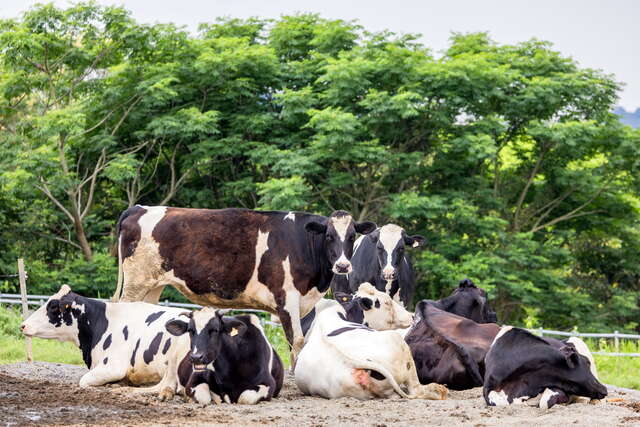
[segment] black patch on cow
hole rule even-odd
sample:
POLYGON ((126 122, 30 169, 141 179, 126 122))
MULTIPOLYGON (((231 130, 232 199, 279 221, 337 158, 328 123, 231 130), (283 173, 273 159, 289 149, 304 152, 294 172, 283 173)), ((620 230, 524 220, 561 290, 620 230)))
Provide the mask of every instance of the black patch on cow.
POLYGON ((149 364, 153 359, 155 355, 158 352, 161 340, 162 340, 163 332, 159 332, 152 340, 148 349, 144 351, 143 355, 143 359, 146 364, 149 364))
POLYGON ((336 336, 349 331, 359 329, 361 328, 355 327, 343 327, 338 329, 337 329, 329 333, 328 336, 336 336))
POLYGON ((108 362, 108 357, 105 357, 103 361, 103 365, 104 364, 106 365, 108 362))
POLYGON ((169 338, 165 343, 164 348, 163 346, 162 354, 165 355, 169 349, 171 344, 171 338, 169 338))
POLYGON ((136 354, 140 344, 140 338, 139 338, 136 343, 136 345, 133 352, 130 363, 132 367, 134 366, 135 362, 135 360, 136 354))
POLYGON ((125 341, 128 339, 128 326, 125 326, 123 329, 123 334, 125 341))
POLYGON ((161 311, 150 314, 145 321, 147 324, 147 326, 151 326, 149 325, 156 320, 166 312, 164 311, 161 311))
POLYGON ((380 381, 385 379, 385 376, 379 372, 375 370, 370 370, 370 376, 375 379, 380 381))
POLYGON ((380 303, 378 299, 376 299, 375 304, 374 303, 375 308, 380 308, 380 303))
POLYGON ((112 342, 112 334, 109 334, 105 340, 103 344, 103 350, 105 350, 110 347, 110 346, 112 342))
POLYGON ((123 260, 128 257, 132 256, 136 248, 141 236, 141 229, 138 220, 148 211, 141 206, 137 205, 127 209, 121 214, 116 225, 116 235, 120 243, 119 251, 123 260))
POLYGON ((92 363, 91 352, 102 338, 108 327, 108 320, 106 317, 106 305, 104 302, 86 298, 73 292, 69 292, 58 300, 58 312, 61 316, 61 321, 68 325, 73 324, 73 318, 77 319, 79 346, 82 352, 84 361, 87 367, 91 369, 92 363), (73 308, 74 303, 78 306, 84 306, 81 308, 73 308))

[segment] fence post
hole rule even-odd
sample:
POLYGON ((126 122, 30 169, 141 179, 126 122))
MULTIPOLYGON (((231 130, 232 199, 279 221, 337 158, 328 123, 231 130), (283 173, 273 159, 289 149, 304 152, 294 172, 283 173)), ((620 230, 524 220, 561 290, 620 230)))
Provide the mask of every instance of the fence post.
MULTIPOLYGON (((26 274, 24 266, 24 261, 21 257, 18 261, 19 279, 21 295, 22 308, 23 320, 26 320, 28 313, 27 295, 26 286, 26 274)), ((25 337, 25 341, 27 361, 29 363, 33 362, 32 351, 32 343, 30 337, 25 337)))
POLYGON ((618 334, 620 333, 616 330, 615 332, 614 330, 614 342, 615 352, 618 353, 619 351, 619 339, 618 334))

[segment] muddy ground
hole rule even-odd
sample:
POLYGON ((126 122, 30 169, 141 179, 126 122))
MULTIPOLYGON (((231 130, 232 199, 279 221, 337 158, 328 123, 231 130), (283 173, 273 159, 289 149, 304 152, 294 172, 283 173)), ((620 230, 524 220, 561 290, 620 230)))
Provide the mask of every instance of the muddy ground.
POLYGON ((254 406, 232 405, 209 406, 204 408, 192 403, 184 403, 179 396, 168 402, 159 402, 155 397, 131 394, 131 389, 115 386, 86 389, 80 389, 76 385, 85 368, 74 366, 40 362, 31 364, 0 365, 0 425, 33 425, 42 424, 65 425, 243 425, 271 424, 292 426, 341 425, 444 425, 448 426, 539 425, 553 426, 580 425, 598 426, 627 425, 640 425, 640 392, 612 388, 606 400, 596 404, 575 404, 567 406, 556 406, 548 410, 526 405, 497 408, 486 407, 479 388, 462 392, 451 392, 447 401, 412 401, 396 398, 384 400, 364 401, 348 398, 328 400, 303 396, 297 389, 291 377, 287 377, 281 396, 273 401, 254 406))

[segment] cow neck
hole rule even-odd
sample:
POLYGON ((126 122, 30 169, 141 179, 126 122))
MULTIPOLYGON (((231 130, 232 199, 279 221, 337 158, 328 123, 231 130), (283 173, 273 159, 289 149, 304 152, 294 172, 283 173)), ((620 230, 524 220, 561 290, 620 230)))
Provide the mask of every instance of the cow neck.
POLYGON ((88 368, 92 368, 92 361, 91 352, 101 339, 107 329, 108 321, 106 318, 106 303, 76 295, 73 300, 77 306, 84 305, 84 310, 77 308, 72 308, 72 313, 78 324, 78 335, 79 347, 82 352, 84 362, 88 368))
MULTIPOLYGON (((301 231, 307 234, 308 249, 309 249, 311 256, 307 258, 310 259, 314 273, 319 277, 319 281, 314 286, 320 293, 327 291, 333 278, 332 266, 327 257, 326 254, 325 240, 324 235, 307 232, 304 228, 304 224, 302 224, 301 231)), ((322 219, 324 217, 309 217, 308 221, 305 222, 322 219)))

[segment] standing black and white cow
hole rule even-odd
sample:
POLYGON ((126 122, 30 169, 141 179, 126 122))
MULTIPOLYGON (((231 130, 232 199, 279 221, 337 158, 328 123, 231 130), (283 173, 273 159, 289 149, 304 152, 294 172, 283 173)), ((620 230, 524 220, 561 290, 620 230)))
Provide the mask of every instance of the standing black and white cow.
POLYGON ((349 274, 352 270, 351 259, 356 233, 367 234, 377 227, 371 222, 356 223, 346 211, 336 211, 328 217, 297 212, 264 212, 245 209, 224 209, 218 210, 136 206, 123 211, 117 226, 119 265, 118 287, 113 298, 122 301, 138 301, 157 302, 165 285, 172 285, 192 301, 205 306, 264 309, 278 315, 292 349, 294 359, 304 342, 300 320, 327 291, 334 274, 349 274))
POLYGON ((81 387, 94 386, 124 380, 135 385, 159 383, 144 392, 160 392, 162 397, 167 397, 179 390, 177 372, 179 363, 189 351, 189 337, 175 337, 166 332, 164 324, 184 314, 184 309, 162 307, 142 302, 126 303, 108 303, 84 297, 72 292, 69 286, 63 285, 57 293, 22 323, 21 330, 27 336, 71 342, 78 346, 82 352, 84 362, 89 370, 79 381, 81 387))
POLYGON ((568 403, 573 396, 582 396, 602 400, 607 394, 607 388, 599 382, 595 375, 595 367, 592 367, 590 354, 584 354, 586 347, 571 341, 563 341, 539 337, 523 329, 508 326, 501 328, 485 358, 486 371, 484 380, 483 395, 488 406, 500 406, 522 403, 541 394, 539 406, 546 409, 558 403, 568 403))
POLYGON ((472 320, 478 323, 497 323, 497 318, 496 313, 490 307, 488 301, 486 292, 482 289, 477 287, 471 280, 467 278, 459 282, 458 288, 455 289, 451 295, 442 299, 436 301, 426 300, 425 301, 440 309, 472 320))
POLYGON ((415 288, 415 275, 410 261, 405 252, 406 247, 418 247, 424 245, 424 237, 417 235, 409 236, 402 227, 394 224, 387 224, 366 235, 359 238, 354 247, 354 252, 351 262, 354 270, 347 276, 335 276, 331 287, 334 292, 356 292, 359 285, 364 282, 372 283, 376 289, 385 292, 406 307, 410 305, 415 288))
POLYGON ((256 315, 224 316, 222 311, 207 307, 191 314, 188 322, 177 319, 167 322, 166 329, 174 335, 190 337, 191 351, 189 357, 183 361, 180 371, 180 382, 185 388, 186 394, 201 404, 210 404, 212 394, 216 403, 223 401, 230 403, 251 404, 277 397, 282 387, 284 372, 281 360, 269 342, 256 315))

